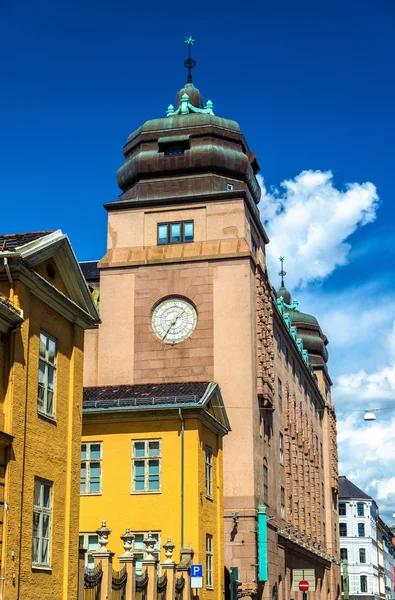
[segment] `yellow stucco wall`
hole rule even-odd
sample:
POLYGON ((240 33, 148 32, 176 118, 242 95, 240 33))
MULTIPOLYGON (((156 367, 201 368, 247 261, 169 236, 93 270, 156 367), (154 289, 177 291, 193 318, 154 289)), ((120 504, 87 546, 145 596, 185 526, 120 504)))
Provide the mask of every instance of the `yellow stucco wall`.
MULTIPOLYGON (((2 551, 2 565, 5 577, 3 597, 9 600, 20 598, 29 599, 69 600, 77 596, 78 549, 79 483, 83 354, 83 330, 60 315, 31 293, 23 283, 18 280, 15 284, 15 301, 24 311, 24 323, 21 329, 9 335, 9 343, 13 335, 13 357, 12 370, 7 374, 8 384, 3 405, 6 432, 14 436, 6 472, 5 493, 9 511, 4 514, 4 533, 2 551), (52 481, 52 516, 51 527, 50 570, 32 568, 33 497, 35 476, 52 481), (37 410, 37 399, 40 329, 57 338, 57 350, 55 400, 55 420, 40 417, 37 410)), ((1 281, 0 289, 6 285, 1 281)))
MULTIPOLYGON (((173 559, 178 562, 181 540, 181 419, 164 420, 154 419, 137 421, 136 415, 133 421, 123 422, 111 422, 109 417, 106 423, 94 423, 84 416, 83 442, 102 442, 102 486, 100 495, 82 495, 80 509, 80 532, 93 533, 105 519, 111 531, 108 548, 115 553, 114 567, 118 568, 117 556, 124 552, 120 537, 127 527, 136 532, 161 531, 161 546, 169 535, 176 546, 173 559), (161 493, 131 494, 132 477, 131 470, 132 440, 160 439, 162 443, 161 480, 161 493)), ((199 420, 185 418, 185 501, 184 546, 192 546, 195 552, 194 563, 202 563, 205 567, 206 533, 213 535, 214 550, 213 581, 213 590, 202 589, 199 595, 202 599, 223 599, 223 575, 222 474, 222 438, 213 433, 199 420), (205 444, 213 449, 213 500, 207 499, 205 489, 205 444)), ((161 561, 166 559, 162 548, 161 561)))

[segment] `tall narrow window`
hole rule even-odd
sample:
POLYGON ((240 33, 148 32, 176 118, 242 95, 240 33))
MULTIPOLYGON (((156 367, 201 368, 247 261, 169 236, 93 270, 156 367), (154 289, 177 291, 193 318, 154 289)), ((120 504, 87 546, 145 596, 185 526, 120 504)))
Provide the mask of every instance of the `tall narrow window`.
POLYGON ((286 366, 288 369, 289 359, 289 349, 286 345, 285 350, 285 356, 286 366))
POLYGON ((206 534, 206 587, 211 588, 213 587, 213 577, 212 573, 213 567, 213 536, 209 534, 206 534))
POLYGON ((132 492, 137 493, 155 493, 160 491, 161 483, 161 475, 160 471, 161 461, 161 440, 139 440, 133 441, 132 460, 132 492))
POLYGON ((50 533, 51 523, 52 501, 52 483, 36 478, 34 484, 33 530, 32 564, 38 566, 50 566, 50 533))
POLYGON ((366 563, 366 552, 365 548, 360 548, 359 551, 359 562, 362 563, 366 563))
POLYGON ((54 415, 54 402, 55 380, 56 358, 56 339, 41 331, 40 333, 39 356, 38 400, 38 412, 46 416, 53 417, 54 415))
POLYGON ((278 331, 277 333, 277 347, 278 353, 281 353, 282 344, 281 339, 281 335, 278 331))
POLYGON ((339 516, 345 516, 346 514, 346 504, 344 503, 339 503, 338 508, 338 512, 339 516))
POLYGON ((279 438, 279 442, 280 456, 279 454, 280 461, 280 465, 284 466, 284 437, 282 433, 280 433, 279 438))
POLYGON ((279 408, 281 411, 283 407, 282 398, 282 383, 280 379, 278 377, 278 402, 279 408))
POLYGON ((367 576, 365 575, 361 575, 360 578, 360 584, 362 594, 367 592, 367 576))
POLYGON ((264 464, 263 467, 263 497, 264 503, 267 507, 268 503, 268 468, 266 464, 264 464))
POLYGON ((85 560, 85 566, 90 569, 94 569, 94 557, 93 552, 98 549, 99 545, 98 540, 98 535, 91 533, 79 533, 79 547, 86 549, 85 560))
POLYGON ((358 523, 358 536, 361 537, 365 537, 365 524, 363 523, 358 523))
POLYGON ((321 482, 322 501, 322 507, 325 508, 325 491, 324 482, 321 482))
POLYGON ((81 446, 81 460, 80 483, 80 494, 97 494, 101 493, 102 452, 102 444, 99 442, 94 442, 90 443, 83 443, 81 446))
POLYGON ((292 358, 292 375, 295 376, 296 372, 296 363, 294 358, 292 358))
POLYGON ((348 560, 348 552, 347 548, 341 548, 340 551, 340 556, 341 560, 348 560))
POLYGON ((285 519, 285 491, 284 487, 281 486, 281 517, 284 521, 285 519))
POLYGON ((357 503, 357 515, 360 516, 364 516, 364 504, 362 503, 357 503))
POLYGON ((323 459, 323 445, 321 441, 320 446, 320 455, 321 463, 321 467, 323 467, 324 460, 323 459))
POLYGON ((347 524, 345 523, 340 523, 339 526, 339 535, 342 537, 347 537, 347 524))
POLYGON ((206 496, 210 498, 212 497, 212 450, 209 446, 205 446, 205 468, 206 490, 206 496))
MULTIPOLYGON (((144 554, 145 546, 144 542, 144 538, 148 536, 148 532, 143 532, 133 532, 134 537, 133 554, 135 558, 136 562, 136 572, 138 575, 142 575, 142 565, 144 554)), ((150 531, 151 535, 155 542, 154 548, 155 552, 153 554, 154 559, 158 561, 160 560, 161 534, 159 531, 150 531)))

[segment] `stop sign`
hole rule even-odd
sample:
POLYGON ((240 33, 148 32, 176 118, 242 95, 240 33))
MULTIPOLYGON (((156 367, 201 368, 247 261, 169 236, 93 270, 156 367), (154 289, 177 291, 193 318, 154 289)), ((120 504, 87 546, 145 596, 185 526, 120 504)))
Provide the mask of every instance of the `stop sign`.
POLYGON ((301 580, 299 583, 299 590, 302 591, 308 591, 309 587, 309 585, 308 581, 304 580, 301 580))

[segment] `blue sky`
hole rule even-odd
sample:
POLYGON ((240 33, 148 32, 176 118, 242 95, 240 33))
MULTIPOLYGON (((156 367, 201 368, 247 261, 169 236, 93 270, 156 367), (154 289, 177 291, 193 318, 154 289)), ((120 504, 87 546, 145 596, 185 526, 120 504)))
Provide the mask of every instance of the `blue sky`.
POLYGON ((69 236, 80 261, 99 258, 106 252, 106 213, 102 205, 117 198, 116 171, 123 161, 122 147, 129 133, 149 118, 162 116, 186 78, 184 37, 191 34, 196 39, 194 81, 206 99, 213 100, 215 114, 237 120, 261 165, 262 185, 266 191, 260 210, 273 242, 267 247, 273 280, 275 284, 277 249, 286 255, 287 283, 303 303, 302 309, 313 311, 319 318, 329 338, 335 401, 339 411, 341 470, 374 496, 387 516, 395 510, 395 483, 388 458, 395 450, 390 442, 394 411, 380 411, 377 422, 366 427, 355 408, 395 406, 395 354, 393 329, 394 313, 388 300, 393 293, 393 173, 395 128, 393 114, 395 90, 393 37, 395 10, 392 0, 275 1, 243 4, 239 2, 183 3, 72 0, 62 3, 45 0, 35 2, 0 0, 0 63, 2 86, 0 97, 0 162, 1 232, 62 228, 69 236), (292 209, 302 215, 305 210, 319 240, 307 244, 306 218, 291 226, 286 217, 292 209), (355 212, 338 221, 332 207, 343 213, 349 199, 355 212), (389 445, 384 453, 377 440, 387 435, 389 445), (354 464, 349 451, 357 447, 359 454, 354 464), (347 184, 354 184, 354 196, 347 196, 347 184), (371 185, 364 199, 364 183, 371 185), (366 439, 374 440, 366 453, 366 439), (293 186, 280 187, 285 179, 293 186), (322 178, 312 181, 314 171, 322 178))

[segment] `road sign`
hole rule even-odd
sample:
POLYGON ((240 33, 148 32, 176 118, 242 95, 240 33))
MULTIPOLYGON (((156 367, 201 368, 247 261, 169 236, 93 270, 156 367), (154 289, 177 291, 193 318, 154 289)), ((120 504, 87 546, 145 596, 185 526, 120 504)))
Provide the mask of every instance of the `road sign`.
POLYGON ((304 592, 308 591, 309 587, 309 584, 307 580, 301 580, 299 583, 299 590, 304 592))
POLYGON ((309 592, 313 592, 316 588, 316 584, 315 571, 314 569, 292 569, 293 591, 299 591, 299 583, 302 579, 308 581, 309 585, 309 592))
POLYGON ((190 567, 191 584, 191 588, 195 589, 199 589, 203 588, 203 565, 201 564, 191 564, 190 567))

